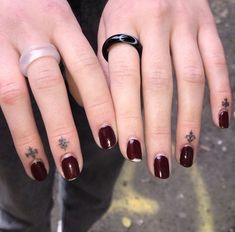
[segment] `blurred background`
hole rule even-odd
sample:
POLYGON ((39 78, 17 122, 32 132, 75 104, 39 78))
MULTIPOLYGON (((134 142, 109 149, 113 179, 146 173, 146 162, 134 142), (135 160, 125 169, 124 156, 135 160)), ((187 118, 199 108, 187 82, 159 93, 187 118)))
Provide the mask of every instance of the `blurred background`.
MULTIPOLYGON (((235 232, 235 134, 234 111, 230 128, 226 130, 222 130, 215 127, 212 122, 208 95, 208 91, 206 91, 204 106, 202 126, 199 152, 194 166, 190 169, 183 168, 173 160, 173 167, 172 174, 169 180, 159 180, 149 175, 145 162, 135 165, 132 163, 126 162, 114 192, 113 203, 107 214, 89 232, 202 232, 235 232)), ((229 65, 230 73, 230 78, 232 83, 233 93, 235 93, 235 0, 211 0, 211 7, 214 13, 219 32, 222 40, 229 65)), ((175 133, 176 111, 176 102, 174 102, 174 112, 172 116, 173 134, 175 133)))

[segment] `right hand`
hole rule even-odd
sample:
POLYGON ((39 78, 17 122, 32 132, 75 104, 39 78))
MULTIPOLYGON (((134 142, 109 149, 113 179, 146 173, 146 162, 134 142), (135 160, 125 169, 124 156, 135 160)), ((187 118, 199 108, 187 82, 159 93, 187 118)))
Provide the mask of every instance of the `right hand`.
MULTIPOLYGON (((12 135, 17 152, 28 175, 33 178, 39 180, 44 180, 49 170, 48 163, 33 115, 26 81, 19 68, 19 58, 23 51, 40 44, 51 43, 57 47, 70 74, 79 91, 95 140, 100 147, 107 149, 113 146, 116 142, 116 128, 114 108, 109 90, 103 73, 95 54, 84 36, 80 27, 67 1, 63 0, 14 0, 16 1, 1 0, 0 11, 1 18, 0 29, 0 105, 5 116, 12 135)), ((46 129, 50 146, 57 168, 64 177, 69 180, 76 178, 79 174, 83 165, 78 135, 72 115, 64 81, 57 62, 53 58, 45 57, 32 62, 28 70, 28 76, 29 84, 40 110, 46 129), (59 145, 60 141, 65 142, 65 146, 59 145)))

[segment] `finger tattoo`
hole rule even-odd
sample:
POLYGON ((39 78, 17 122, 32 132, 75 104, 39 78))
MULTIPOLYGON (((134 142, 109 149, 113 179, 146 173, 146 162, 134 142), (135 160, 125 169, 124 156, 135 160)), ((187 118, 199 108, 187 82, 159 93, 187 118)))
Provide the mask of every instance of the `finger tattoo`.
POLYGON ((31 158, 35 159, 37 154, 38 154, 38 150, 37 149, 32 147, 28 147, 28 149, 26 153, 25 152, 26 157, 33 157, 31 158))
POLYGON ((59 144, 60 148, 66 151, 66 150, 68 146, 69 142, 66 138, 62 137, 59 139, 59 144))
POLYGON ((229 103, 227 98, 226 98, 222 101, 222 105, 226 110, 228 106, 229 108, 229 103))
POLYGON ((188 143, 190 143, 197 138, 196 137, 195 135, 194 135, 192 130, 189 132, 190 133, 185 136, 186 140, 187 138, 188 143))

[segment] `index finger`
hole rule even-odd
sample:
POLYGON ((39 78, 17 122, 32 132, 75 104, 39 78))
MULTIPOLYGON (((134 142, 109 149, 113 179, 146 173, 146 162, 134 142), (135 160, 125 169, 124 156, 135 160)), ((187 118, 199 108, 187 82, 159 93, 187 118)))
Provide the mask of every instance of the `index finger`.
POLYGON ((59 50, 70 73, 79 90, 93 135, 96 141, 102 148, 107 149, 113 147, 116 143, 116 124, 114 108, 112 100, 104 74, 97 58, 89 43, 84 36, 75 18, 73 22, 70 22, 69 26, 63 25, 58 26, 55 30, 54 36, 54 42, 59 50))

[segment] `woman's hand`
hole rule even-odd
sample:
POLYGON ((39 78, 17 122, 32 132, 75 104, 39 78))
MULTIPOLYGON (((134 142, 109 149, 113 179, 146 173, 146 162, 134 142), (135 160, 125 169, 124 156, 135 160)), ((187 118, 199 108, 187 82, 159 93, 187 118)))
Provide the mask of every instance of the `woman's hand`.
POLYGON ((109 0, 104 10, 100 23, 98 40, 99 44, 99 50, 98 55, 109 82, 115 107, 120 148, 124 156, 132 160, 141 160, 140 143, 142 150, 146 144, 148 159, 148 165, 152 174, 161 178, 166 178, 170 175, 171 157, 171 119, 173 84, 172 75, 174 69, 176 74, 178 93, 178 115, 176 141, 176 156, 181 165, 189 167, 193 164, 199 140, 201 117, 206 75, 209 86, 213 120, 216 125, 226 129, 229 125, 229 116, 231 112, 231 93, 227 67, 223 49, 211 11, 206 0, 177 0, 173 1, 167 0, 109 0), (116 34, 125 34, 133 36, 139 39, 143 47, 142 58, 140 63, 139 55, 134 47, 124 43, 115 44, 109 50, 108 64, 102 56, 102 46, 107 38, 116 34), (144 127, 142 123, 141 106, 141 90, 143 94, 144 112, 144 127))
MULTIPOLYGON (((19 60, 21 54, 31 48, 50 43, 54 45, 60 53, 67 68, 73 77, 74 82, 79 90, 95 140, 99 145, 105 149, 111 148, 116 142, 116 125, 112 99, 101 67, 92 49, 82 33, 81 29, 66 0, 17 0, 13 1, 2 0, 0 6, 0 79, 0 104, 5 116, 13 138, 16 149, 28 175, 38 180, 45 179, 49 169, 47 160, 32 112, 30 100, 25 78, 20 71, 19 60)), ((66 179, 70 180, 76 178, 79 174, 83 165, 78 135, 71 112, 64 81, 57 62, 53 57, 43 57, 33 62, 28 69, 28 76, 29 84, 40 110, 46 128, 51 149, 57 168, 66 179)))

